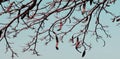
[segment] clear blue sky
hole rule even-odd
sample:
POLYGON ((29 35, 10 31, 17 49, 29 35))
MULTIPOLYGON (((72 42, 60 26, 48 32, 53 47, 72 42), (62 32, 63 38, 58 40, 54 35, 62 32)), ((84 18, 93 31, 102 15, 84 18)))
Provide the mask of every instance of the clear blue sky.
MULTIPOLYGON (((94 42, 93 45, 92 49, 89 51, 87 51, 87 53, 85 57, 83 58, 81 58, 81 54, 78 53, 71 44, 67 41, 63 42, 65 43, 60 44, 60 50, 57 51, 54 47, 54 44, 56 43, 52 42, 47 46, 44 45, 44 41, 40 46, 38 49, 41 51, 39 51, 41 55, 41 56, 32 55, 32 53, 30 52, 21 53, 21 49, 24 44, 22 44, 18 41, 24 40, 23 41, 22 43, 25 41, 25 39, 30 39, 26 37, 23 36, 26 36, 24 35, 28 33, 24 32, 26 33, 20 33, 22 34, 21 37, 16 38, 18 39, 13 39, 19 44, 20 44, 22 45, 20 46, 14 45, 16 46, 12 45, 17 48, 15 50, 18 52, 19 56, 19 57, 15 59, 120 59, 120 35, 119 37, 120 33, 119 34, 120 30, 120 27, 118 26, 116 26, 116 24, 111 22, 110 19, 110 17, 105 15, 106 14, 101 15, 104 17, 101 19, 104 19, 104 23, 109 25, 111 27, 107 28, 109 29, 109 33, 111 34, 112 38, 104 38, 106 42, 106 46, 104 47, 102 47, 102 42, 94 42), (22 39, 21 38, 22 36, 22 39)), ((4 42, 0 42, 0 59, 10 59, 11 57, 11 56, 10 52, 9 52, 5 54, 5 44, 4 42)), ((120 7, 120 1, 118 0, 117 0, 116 4, 110 7, 109 10, 110 10, 117 14, 120 14, 120 10, 119 5, 120 7)), ((4 17, 6 16, 0 16, 0 21, 5 21, 6 23, 7 18, 4 17)))

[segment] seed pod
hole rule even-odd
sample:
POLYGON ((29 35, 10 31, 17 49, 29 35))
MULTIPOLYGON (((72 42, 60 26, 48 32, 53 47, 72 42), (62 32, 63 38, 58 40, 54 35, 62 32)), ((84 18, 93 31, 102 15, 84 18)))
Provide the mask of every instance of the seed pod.
POLYGON ((29 18, 29 10, 27 13, 27 17, 29 18))
POLYGON ((12 8, 13 3, 10 3, 9 7, 7 8, 7 12, 10 12, 11 6, 12 8))
POLYGON ((56 42, 59 42, 58 37, 56 34, 56 42))
POLYGON ((60 21, 58 32, 59 31, 61 30, 63 25, 62 21, 60 21))
POLYGON ((79 38, 80 37, 77 37, 75 49, 80 53, 81 53, 78 49, 80 43, 79 38))
POLYGON ((90 5, 92 5, 93 0, 90 0, 90 5))
POLYGON ((120 18, 116 20, 116 22, 120 21, 120 18))
POLYGON ((77 36, 76 45, 76 49, 78 49, 80 42, 79 43, 79 38, 77 36))
POLYGON ((79 37, 77 37, 77 43, 79 41, 79 37))
POLYGON ((76 50, 80 53, 81 53, 78 49, 78 43, 75 47, 76 50))
POLYGON ((82 9, 82 14, 84 14, 86 10, 86 3, 84 2, 82 9))
POLYGON ((57 48, 56 46, 56 50, 59 50, 58 46, 57 48))
POLYGON ((56 36, 56 50, 60 49, 58 47, 58 43, 59 43, 57 35, 56 36))
POLYGON ((0 38, 2 34, 3 33, 1 29, 0 31, 0 38))
POLYGON ((82 54, 82 57, 84 57, 86 53, 85 49, 82 54))
POLYGON ((74 40, 73 35, 71 39, 72 43, 74 43, 74 40))

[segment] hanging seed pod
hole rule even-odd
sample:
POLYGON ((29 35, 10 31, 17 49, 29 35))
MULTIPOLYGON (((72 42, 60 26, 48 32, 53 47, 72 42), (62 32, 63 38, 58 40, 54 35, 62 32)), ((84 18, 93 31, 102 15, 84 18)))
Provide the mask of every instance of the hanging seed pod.
POLYGON ((77 37, 75 49, 80 53, 81 53, 78 49, 80 42, 78 37, 77 37))
POLYGON ((82 14, 84 14, 86 10, 86 3, 84 2, 82 9, 82 14))
POLYGON ((61 30, 63 25, 62 21, 60 21, 59 28, 57 31, 60 31, 61 30))
POLYGON ((85 49, 82 54, 82 57, 84 57, 86 53, 85 49))
POLYGON ((27 17, 29 18, 29 10, 27 13, 27 17))
POLYGON ((76 45, 76 49, 78 49, 80 42, 79 43, 79 38, 77 36, 76 45))
POLYGON ((59 42, 58 37, 56 34, 56 42, 59 42))
POLYGON ((7 8, 7 12, 10 12, 10 10, 13 5, 13 3, 10 3, 9 7, 7 8))
POLYGON ((70 39, 70 42, 74 43, 74 38, 73 35, 70 39))
POLYGON ((120 18, 116 20, 116 22, 120 21, 120 18))
POLYGON ((1 29, 0 31, 0 37, 1 37, 3 32, 2 31, 1 29))
POLYGON ((79 42, 79 37, 77 37, 77 42, 79 42))
POLYGON ((57 35, 56 36, 56 50, 59 50, 58 45, 59 41, 57 35))
POLYGON ((75 48, 77 52, 78 51, 80 53, 82 52, 78 50, 78 49, 77 45, 75 48))
POLYGON ((90 0, 90 5, 92 5, 93 0, 90 0))
POLYGON ((56 46, 56 50, 59 50, 58 46, 57 48, 56 46))
POLYGON ((74 43, 74 40, 73 35, 71 39, 72 43, 74 43))

